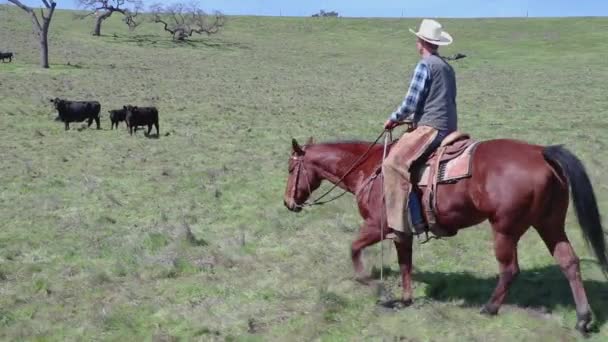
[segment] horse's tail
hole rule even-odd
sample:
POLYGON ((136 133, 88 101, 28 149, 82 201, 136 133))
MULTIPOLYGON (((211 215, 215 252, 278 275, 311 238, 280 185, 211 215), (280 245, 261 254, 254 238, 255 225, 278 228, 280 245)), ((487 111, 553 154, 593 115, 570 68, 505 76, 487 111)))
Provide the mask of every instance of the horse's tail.
POLYGON ((574 154, 562 146, 549 146, 544 148, 543 153, 544 158, 548 161, 558 165, 567 178, 570 185, 576 214, 587 246, 591 246, 605 274, 608 274, 608 255, 601 220, 593 187, 583 164, 574 154))

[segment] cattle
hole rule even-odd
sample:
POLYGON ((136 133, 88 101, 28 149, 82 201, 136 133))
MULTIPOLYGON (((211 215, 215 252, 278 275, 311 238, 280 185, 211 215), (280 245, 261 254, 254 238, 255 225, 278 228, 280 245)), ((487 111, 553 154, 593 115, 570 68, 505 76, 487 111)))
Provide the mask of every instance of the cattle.
POLYGON ((10 64, 11 61, 12 63, 13 53, 11 52, 0 52, 0 58, 4 64, 6 58, 7 59, 8 59, 10 64))
POLYGON ((100 117, 99 117, 101 106, 99 102, 95 101, 72 101, 56 98, 50 100, 54 105, 58 112, 58 116, 55 120, 65 122, 65 130, 69 130, 69 122, 81 122, 88 119, 88 127, 90 127, 94 119, 98 130, 100 128, 100 117))
POLYGON ((159 134, 159 118, 158 111, 156 107, 142 107, 132 106, 124 106, 123 108, 126 112, 126 116, 125 121, 130 134, 131 136, 135 129, 135 132, 138 126, 148 126, 148 130, 147 135, 149 135, 152 129, 152 125, 155 125, 157 137, 159 134))
POLYGON ((126 119, 126 109, 122 108, 124 109, 111 110, 109 111, 111 123, 111 129, 113 129, 115 125, 117 129, 120 122, 124 122, 126 119))

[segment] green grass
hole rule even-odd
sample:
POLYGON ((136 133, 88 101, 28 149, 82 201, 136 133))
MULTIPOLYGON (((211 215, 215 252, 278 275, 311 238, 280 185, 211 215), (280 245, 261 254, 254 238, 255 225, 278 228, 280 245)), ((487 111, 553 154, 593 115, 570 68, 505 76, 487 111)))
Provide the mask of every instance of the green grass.
MULTIPOLYGON (((497 271, 488 224, 467 230, 452 239, 415 247, 415 306, 399 311, 387 311, 375 306, 376 291, 353 283, 348 250, 360 221, 352 196, 294 215, 281 206, 291 137, 303 140, 313 134, 317 140, 374 139, 387 116, 402 99, 415 61, 414 38, 408 31, 418 20, 231 17, 223 34, 174 45, 159 27, 147 24, 130 34, 115 15, 103 28, 103 37, 90 37, 91 21, 72 21, 70 12, 58 11, 50 33, 50 70, 40 70, 30 19, 19 9, 0 7, 0 49, 17 52, 13 64, 0 64, 0 340, 63 340, 224 340, 251 341, 320 340, 329 341, 374 340, 445 341, 481 340, 570 341, 579 338, 573 329, 576 318, 569 286, 533 230, 523 237, 518 251, 522 271, 498 317, 488 318, 477 314, 496 284, 497 271), (157 105, 160 111, 161 139, 146 139, 141 132, 131 138, 124 127, 112 132, 106 111, 126 104, 157 105), (98 99, 102 104, 102 131, 74 128, 65 133, 47 99, 57 96, 73 99, 98 99)), ((511 137, 541 144, 563 143, 584 161, 593 180, 601 211, 608 211, 606 160, 608 113, 606 47, 608 19, 500 19, 442 20, 456 41, 443 54, 464 53, 469 57, 453 63, 458 75, 460 128, 480 139, 511 137)), ((601 341, 608 339, 608 285, 584 245, 573 212, 568 217, 568 233, 582 261, 583 277, 599 330, 590 340, 601 341)), ((387 288, 400 293, 395 253, 389 251, 387 288)), ((367 249, 368 268, 378 267, 379 247, 367 249)))

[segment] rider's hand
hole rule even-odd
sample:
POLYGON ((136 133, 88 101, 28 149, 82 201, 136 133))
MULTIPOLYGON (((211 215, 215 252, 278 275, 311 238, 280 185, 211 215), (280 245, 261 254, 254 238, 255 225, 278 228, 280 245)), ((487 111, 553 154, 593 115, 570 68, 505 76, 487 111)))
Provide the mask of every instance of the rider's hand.
POLYGON ((416 127, 414 123, 410 121, 402 123, 408 126, 407 127, 406 132, 408 132, 408 133, 413 131, 416 127))
POLYGON ((390 130, 400 125, 402 123, 394 121, 393 121, 389 119, 385 122, 384 127, 386 130, 390 130))

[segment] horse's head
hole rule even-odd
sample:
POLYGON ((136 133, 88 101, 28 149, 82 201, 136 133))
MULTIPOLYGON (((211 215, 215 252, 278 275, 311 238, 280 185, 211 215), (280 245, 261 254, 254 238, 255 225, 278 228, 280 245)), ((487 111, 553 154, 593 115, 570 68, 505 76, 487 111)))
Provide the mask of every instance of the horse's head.
MULTIPOLYGON (((320 186, 322 180, 316 173, 314 168, 310 162, 310 158, 307 159, 306 148, 299 145, 297 141, 293 138, 292 143, 292 152, 288 164, 288 169, 289 173, 284 196, 284 203, 287 208, 292 211, 297 212, 301 211, 303 205, 310 196, 312 192, 320 186)), ((310 138, 306 145, 312 144, 312 138, 310 138)))

